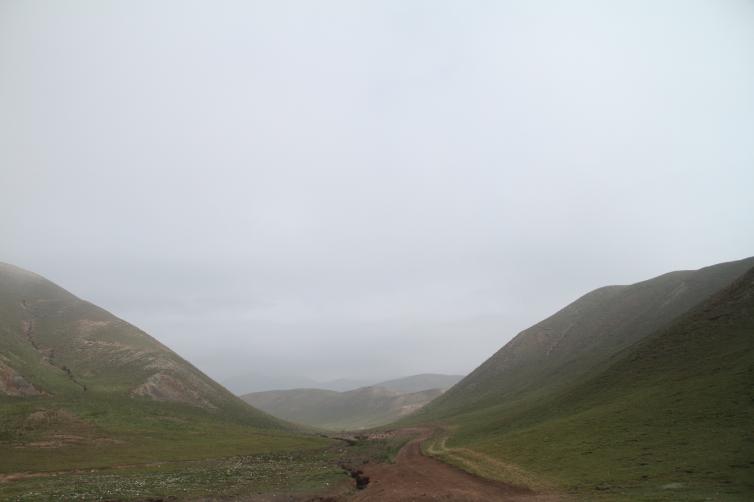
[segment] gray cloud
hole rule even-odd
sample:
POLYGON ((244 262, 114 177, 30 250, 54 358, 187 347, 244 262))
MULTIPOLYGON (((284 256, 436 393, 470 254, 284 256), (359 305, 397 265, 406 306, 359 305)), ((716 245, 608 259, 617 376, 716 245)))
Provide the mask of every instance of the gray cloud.
POLYGON ((472 369, 517 332, 594 287, 640 280, 672 269, 690 268, 751 255, 754 248, 754 29, 752 2, 333 2, 6 2, 0 4, 0 221, 2 259, 36 271, 142 327, 217 378, 250 371, 297 373, 315 378, 389 376, 427 371, 464 372, 472 369))

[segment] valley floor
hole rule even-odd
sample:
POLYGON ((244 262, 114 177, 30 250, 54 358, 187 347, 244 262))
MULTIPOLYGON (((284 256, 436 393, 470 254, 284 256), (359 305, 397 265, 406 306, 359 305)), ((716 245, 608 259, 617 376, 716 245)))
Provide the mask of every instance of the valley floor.
POLYGON ((0 476, 0 499, 20 501, 43 500, 100 500, 123 501, 167 500, 210 501, 323 501, 336 502, 359 501, 472 501, 549 502, 564 500, 559 495, 536 493, 526 488, 480 477, 423 454, 422 445, 435 431, 430 428, 415 427, 364 436, 346 436, 328 448, 297 452, 283 452, 191 461, 168 462, 134 465, 117 465, 94 469, 74 469, 62 471, 5 473, 0 476), (368 477, 369 481, 364 489, 355 489, 356 472, 361 478, 368 477))
POLYGON ((552 502, 564 500, 560 495, 537 493, 526 488, 479 477, 423 454, 421 444, 432 436, 434 429, 407 429, 402 433, 416 435, 397 453, 394 463, 385 463, 364 466, 363 473, 371 479, 367 488, 346 499, 363 502, 370 501, 396 502, 409 500, 414 501, 432 501, 437 500, 462 502, 467 501, 552 502))

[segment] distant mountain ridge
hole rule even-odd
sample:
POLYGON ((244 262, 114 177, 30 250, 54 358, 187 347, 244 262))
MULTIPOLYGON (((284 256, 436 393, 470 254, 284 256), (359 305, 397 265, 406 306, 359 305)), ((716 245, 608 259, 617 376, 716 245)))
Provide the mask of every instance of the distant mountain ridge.
POLYGON ((358 429, 383 425, 414 412, 441 394, 446 389, 462 378, 458 375, 422 374, 387 381, 377 384, 343 392, 313 388, 292 389, 251 393, 241 396, 244 400, 258 408, 284 420, 328 429, 358 429))
POLYGON ((432 373, 414 375, 383 381, 341 378, 333 380, 320 381, 305 377, 295 376, 271 376, 260 373, 252 372, 222 380, 225 387, 238 395, 269 391, 304 389, 318 389, 344 392, 370 386, 386 388, 404 393, 438 388, 447 389, 462 379, 463 375, 432 374, 432 373))
POLYGON ((320 381, 305 377, 292 375, 272 376, 256 372, 250 372, 222 380, 223 385, 237 395, 241 395, 249 393, 276 390, 288 390, 300 388, 316 388, 341 392, 371 385, 375 382, 368 380, 347 379, 343 378, 325 381, 320 381))
POLYGON ((461 375, 432 374, 428 373, 415 375, 394 379, 373 384, 373 386, 386 388, 397 392, 408 393, 432 389, 448 389, 465 377, 461 375))
POLYGON ((386 424, 414 412, 441 394, 443 389, 433 389, 410 393, 401 393, 381 387, 372 386, 341 392, 319 389, 297 389, 246 394, 242 398, 251 405, 279 418, 296 423, 333 430, 357 430, 386 424))

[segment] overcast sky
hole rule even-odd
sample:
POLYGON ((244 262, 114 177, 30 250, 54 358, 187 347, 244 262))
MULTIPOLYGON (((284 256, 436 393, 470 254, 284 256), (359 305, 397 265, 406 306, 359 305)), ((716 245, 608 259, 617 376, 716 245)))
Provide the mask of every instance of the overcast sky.
POLYGON ((0 1, 0 259, 32 270, 139 326, 218 379, 248 372, 317 378, 382 378, 422 372, 469 372, 520 331, 597 286, 639 281, 673 269, 693 268, 754 255, 754 2, 750 1, 332 1, 0 1))

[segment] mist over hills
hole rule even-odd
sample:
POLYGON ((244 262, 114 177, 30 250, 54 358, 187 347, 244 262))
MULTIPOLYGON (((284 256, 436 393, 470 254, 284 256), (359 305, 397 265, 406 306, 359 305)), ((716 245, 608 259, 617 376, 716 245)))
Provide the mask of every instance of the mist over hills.
POLYGON ((249 372, 244 374, 223 380, 222 384, 228 389, 237 395, 274 390, 287 390, 301 388, 315 388, 342 392, 373 384, 373 381, 342 378, 333 380, 321 381, 301 376, 291 375, 271 375, 254 372, 249 372))
POLYGON ((306 388, 250 393, 241 396, 245 401, 258 408, 284 420, 329 429, 360 429, 384 425, 416 411, 461 379, 461 375, 420 374, 387 381, 343 392, 314 388, 306 388))
POLYGON ((242 398, 250 404, 279 418, 293 422, 333 430, 356 430, 388 424, 417 410, 441 394, 443 389, 432 389, 409 393, 402 393, 382 387, 370 386, 344 392, 339 392, 320 389, 297 389, 246 394, 242 398))
POLYGON ((319 389, 343 392, 363 387, 373 386, 386 388, 400 392, 416 392, 436 388, 448 389, 464 377, 460 375, 433 374, 429 373, 391 379, 383 381, 343 378, 332 380, 322 381, 300 376, 273 376, 254 372, 250 372, 245 374, 224 380, 222 384, 237 395, 268 391, 302 389, 319 389))

